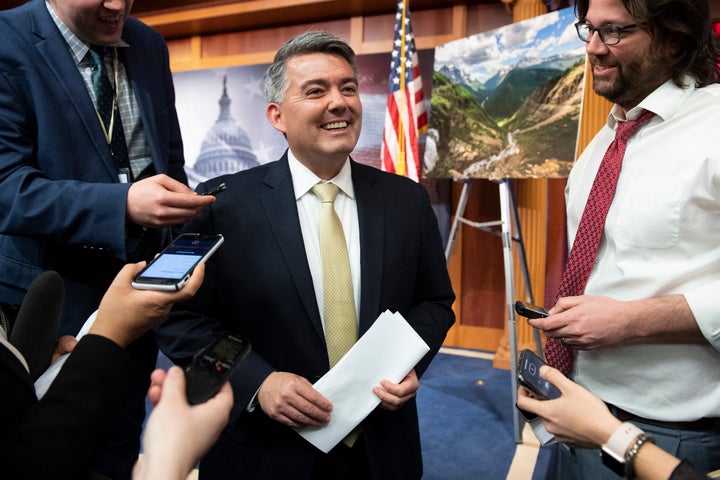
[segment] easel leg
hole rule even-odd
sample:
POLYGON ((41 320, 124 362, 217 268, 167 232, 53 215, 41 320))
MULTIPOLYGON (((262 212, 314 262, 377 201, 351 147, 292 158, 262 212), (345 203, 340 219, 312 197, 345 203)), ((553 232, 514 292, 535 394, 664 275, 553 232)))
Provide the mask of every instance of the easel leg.
MULTIPOLYGON (((453 251, 460 225, 464 223, 472 227, 500 236, 502 240, 505 280, 508 338, 511 360, 511 381, 513 408, 513 418, 514 436, 517 443, 522 443, 522 428, 525 423, 514 406, 517 399, 517 364, 518 352, 517 327, 514 306, 515 295, 514 282, 513 241, 518 244, 521 267, 525 286, 529 301, 534 303, 525 250, 516 205, 513 196, 510 179, 503 179, 499 184, 501 220, 481 223, 469 221, 463 217, 469 196, 471 179, 462 179, 463 185, 455 215, 452 222, 450 234, 445 253, 448 264, 453 251), (500 226, 500 232, 495 228, 500 226)), ((541 338, 538 331, 533 329, 534 337, 538 354, 542 354, 541 338)))

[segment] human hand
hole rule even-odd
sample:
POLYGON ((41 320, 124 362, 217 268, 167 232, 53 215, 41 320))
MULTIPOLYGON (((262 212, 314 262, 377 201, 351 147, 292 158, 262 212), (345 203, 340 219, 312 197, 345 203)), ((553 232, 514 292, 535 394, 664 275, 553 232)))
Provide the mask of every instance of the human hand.
POLYGON ((209 195, 198 195, 185 185, 166 175, 160 174, 132 183, 128 189, 126 209, 128 218, 135 224, 146 227, 159 228, 187 223, 204 207, 214 202, 216 197, 209 195))
POLYGON ((51 356, 51 364, 55 363, 56 361, 64 355, 70 353, 75 347, 78 342, 75 336, 67 335, 59 337, 51 356))
POLYGON ((101 300, 96 319, 88 333, 101 335, 113 341, 124 348, 130 343, 165 319, 173 304, 192 298, 200 287, 204 278, 205 265, 201 263, 196 266, 187 284, 178 291, 140 290, 132 287, 131 282, 134 276, 145 266, 145 261, 135 264, 126 264, 117 275, 101 300))
POLYGON ((149 479, 172 479, 185 478, 197 462, 214 443, 227 423, 233 403, 233 396, 230 384, 226 382, 216 396, 206 402, 191 406, 187 403, 184 372, 178 366, 172 366, 167 373, 161 370, 154 371, 151 377, 151 385, 148 395, 155 406, 148 420, 143 437, 143 454, 136 464, 133 473, 134 480, 149 479))
POLYGON ((549 310, 549 317, 527 320, 530 325, 544 331, 547 337, 562 339, 567 346, 579 350, 590 350, 609 347, 625 342, 632 337, 632 310, 629 306, 629 302, 623 302, 607 297, 583 295, 579 296, 560 298, 553 308, 549 310))
POLYGON ((296 427, 312 426, 319 427, 329 423, 332 404, 316 390, 308 380, 303 377, 287 372, 272 372, 261 385, 257 396, 258 402, 262 409, 271 419, 291 427, 296 427))
POLYGON ((386 380, 382 380, 379 386, 373 387, 373 392, 381 401, 380 407, 392 411, 396 410, 403 406, 407 401, 416 396, 416 393, 419 387, 419 380, 413 368, 401 381, 398 385, 386 380))
POLYGON ((573 447, 588 448, 597 448, 606 442, 621 422, 612 415, 603 401, 586 389, 566 377, 557 369, 547 366, 542 366, 539 371, 541 377, 556 386, 563 393, 560 397, 550 400, 540 400, 528 389, 521 386, 518 390, 517 407, 539 416, 548 432, 554 435, 557 440, 573 447))

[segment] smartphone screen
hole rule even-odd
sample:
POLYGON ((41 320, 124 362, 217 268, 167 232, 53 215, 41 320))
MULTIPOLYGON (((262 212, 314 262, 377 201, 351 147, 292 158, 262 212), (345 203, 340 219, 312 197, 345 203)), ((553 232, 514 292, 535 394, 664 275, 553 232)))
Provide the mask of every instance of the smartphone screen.
POLYGON ((178 290, 186 283, 196 265, 206 260, 224 241, 221 235, 182 234, 174 241, 142 271, 137 275, 132 283, 133 287, 141 289, 178 290))
POLYGON ((539 371, 540 367, 546 363, 532 351, 526 349, 521 352, 518 367, 518 381, 524 386, 532 391, 537 395, 545 399, 552 399, 561 396, 560 390, 549 382, 541 378, 539 371))

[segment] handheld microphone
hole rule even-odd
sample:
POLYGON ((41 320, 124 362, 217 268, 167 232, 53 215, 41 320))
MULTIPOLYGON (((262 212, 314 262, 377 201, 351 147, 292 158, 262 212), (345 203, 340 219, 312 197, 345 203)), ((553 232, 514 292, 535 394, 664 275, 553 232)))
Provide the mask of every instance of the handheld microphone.
POLYGON ((17 348, 26 360, 33 380, 37 379, 50 365, 52 354, 55 348, 64 301, 65 287, 62 277, 54 271, 46 271, 39 275, 30 285, 18 312, 15 322, 10 333, 9 341, 17 348))

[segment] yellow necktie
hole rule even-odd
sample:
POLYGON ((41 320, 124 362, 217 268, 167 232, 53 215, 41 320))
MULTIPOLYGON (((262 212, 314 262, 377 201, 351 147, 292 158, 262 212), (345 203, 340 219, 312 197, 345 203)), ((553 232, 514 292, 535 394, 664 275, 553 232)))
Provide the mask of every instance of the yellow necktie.
POLYGON ((329 359, 331 367, 335 365, 354 344, 357 340, 357 325, 349 258, 344 234, 341 222, 334 208, 334 201, 339 190, 337 186, 331 183, 318 183, 311 189, 321 202, 319 229, 320 248, 323 272, 324 314, 325 336, 329 359))
MULTIPOLYGON (((311 190, 320 199, 321 207, 319 225, 319 235, 323 274, 325 339, 331 368, 335 365, 354 344, 358 337, 356 314, 348 251, 341 222, 334 208, 334 201, 340 189, 333 183, 317 183, 311 190)), ((360 434, 361 426, 359 425, 342 440, 345 445, 352 447, 360 434)))

